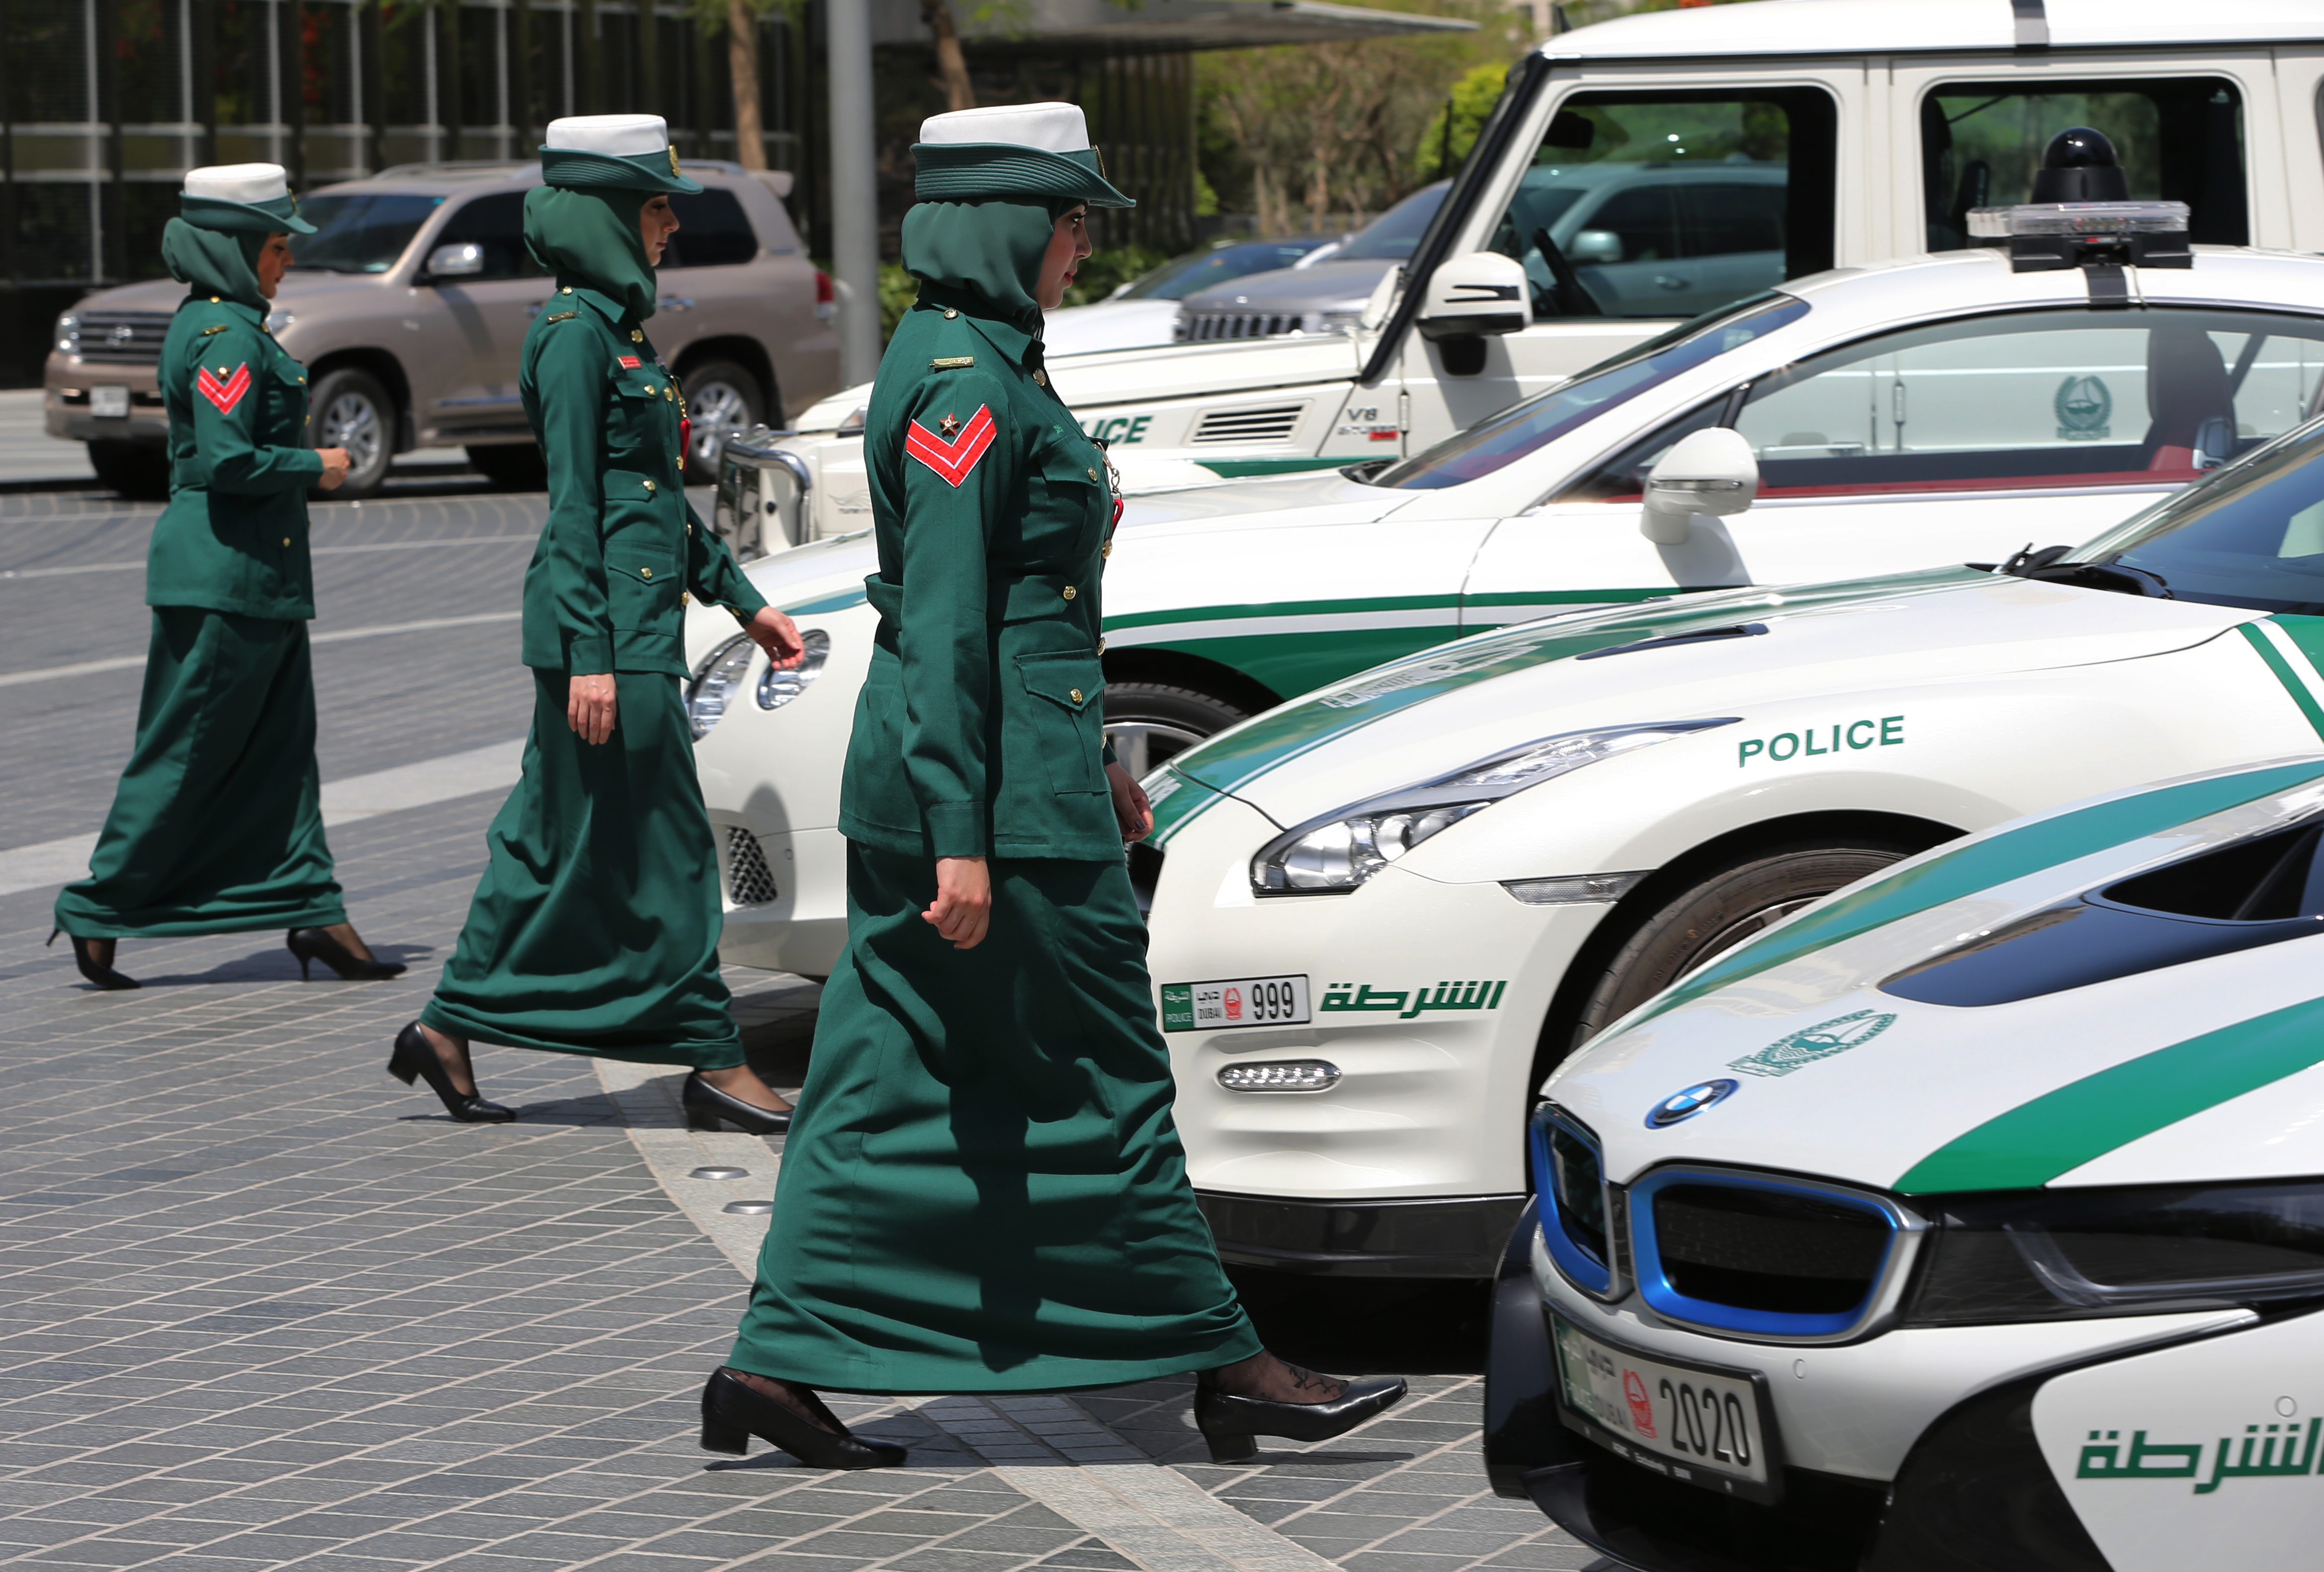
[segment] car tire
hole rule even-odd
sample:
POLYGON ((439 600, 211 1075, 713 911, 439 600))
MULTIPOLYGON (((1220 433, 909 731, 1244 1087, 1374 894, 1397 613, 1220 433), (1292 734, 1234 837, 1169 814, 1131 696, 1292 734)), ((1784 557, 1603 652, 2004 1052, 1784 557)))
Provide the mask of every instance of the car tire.
POLYGON ((744 433, 761 423, 769 405, 768 394, 752 374, 736 363, 713 360, 693 366, 682 375, 681 384, 692 425, 687 463, 687 478, 696 484, 709 485, 715 481, 721 447, 727 437, 744 433))
POLYGON ((1794 911, 1922 849, 1919 846, 1867 840, 1860 837, 1833 837, 1760 848, 1702 872, 1685 888, 1645 916, 1609 957, 1583 1004, 1572 1042, 1574 1048, 1703 962, 1755 934, 1794 911))
POLYGON ((86 442, 88 458, 99 483, 130 500, 152 501, 166 498, 170 485, 169 449, 162 444, 105 440, 86 442))
POLYGON ((1189 746, 1248 717, 1249 712, 1237 705, 1194 689, 1152 682, 1125 681, 1108 683, 1104 698, 1105 733, 1120 761, 1134 778, 1140 777, 1189 746))
POLYGON ((547 478, 544 455, 535 442, 516 443, 468 446, 464 449, 469 467, 500 488, 524 491, 545 491, 547 478))
POLYGON ((314 448, 344 447, 349 451, 350 467, 344 483, 331 491, 315 490, 315 497, 335 501, 362 500, 374 495, 383 484, 392 462, 399 413, 383 384, 371 374, 355 366, 342 366, 316 378, 310 389, 309 439, 314 448))

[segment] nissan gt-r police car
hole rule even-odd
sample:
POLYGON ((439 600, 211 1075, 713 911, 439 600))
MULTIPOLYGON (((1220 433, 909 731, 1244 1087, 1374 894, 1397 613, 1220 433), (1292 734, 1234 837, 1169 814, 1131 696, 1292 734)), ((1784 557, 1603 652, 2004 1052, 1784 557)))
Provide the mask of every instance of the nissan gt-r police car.
POLYGON ((2317 421, 2216 473, 2086 547, 1855 583, 1681 597, 1661 606, 1551 618, 1451 644, 1336 684, 1186 751, 1149 779, 1158 830, 1132 865, 1155 873, 1150 963, 1179 1087, 1176 1113, 1194 1183, 1228 1259, 1312 1271, 1485 1277, 1526 1193, 1523 1131, 1535 1087, 1572 1047, 1725 948, 1887 863, 2032 810, 2148 781, 2315 749, 2324 725, 2324 421, 2317 421))
POLYGON ((2301 1562, 2324 1515, 2324 761, 2314 754, 2144 787, 1960 840, 1888 870, 1720 957, 1597 1038, 1551 1077, 1531 1128, 1538 1204, 1515 1233, 1496 1289, 1485 1454, 1496 1490, 1530 1497, 1582 1540, 1644 1572, 1784 1567, 2146 1572, 2301 1562))

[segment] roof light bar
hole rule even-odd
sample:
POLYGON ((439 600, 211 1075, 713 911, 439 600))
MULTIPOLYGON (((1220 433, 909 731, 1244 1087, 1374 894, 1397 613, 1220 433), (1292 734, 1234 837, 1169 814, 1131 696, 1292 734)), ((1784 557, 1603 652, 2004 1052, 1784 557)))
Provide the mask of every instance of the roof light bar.
POLYGON ((2096 263, 2164 268, 2192 268, 2189 240, 2190 208, 2179 201, 2132 200, 2125 201, 2039 203, 1970 209, 1966 218, 1971 244, 2007 247, 2014 272, 2058 271, 2096 263))

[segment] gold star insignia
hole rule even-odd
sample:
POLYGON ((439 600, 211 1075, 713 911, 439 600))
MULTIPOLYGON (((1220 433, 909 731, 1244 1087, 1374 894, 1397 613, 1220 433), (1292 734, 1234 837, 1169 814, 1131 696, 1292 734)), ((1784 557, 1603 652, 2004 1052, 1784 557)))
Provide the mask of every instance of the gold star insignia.
POLYGON ((954 437, 959 429, 959 421, 955 415, 948 413, 940 421, 940 435, 948 440, 954 437))

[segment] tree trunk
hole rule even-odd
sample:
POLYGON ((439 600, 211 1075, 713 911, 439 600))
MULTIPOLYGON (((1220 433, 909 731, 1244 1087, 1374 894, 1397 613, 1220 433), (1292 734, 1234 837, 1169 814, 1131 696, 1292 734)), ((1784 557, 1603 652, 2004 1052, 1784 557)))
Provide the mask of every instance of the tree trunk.
POLYGON ((748 0, 728 0, 729 58, 736 134, 737 161, 746 171, 766 170, 758 63, 757 14, 748 0))
POLYGON ((933 37, 937 63, 951 112, 976 107, 974 95, 948 0, 919 0, 924 20, 933 37))

